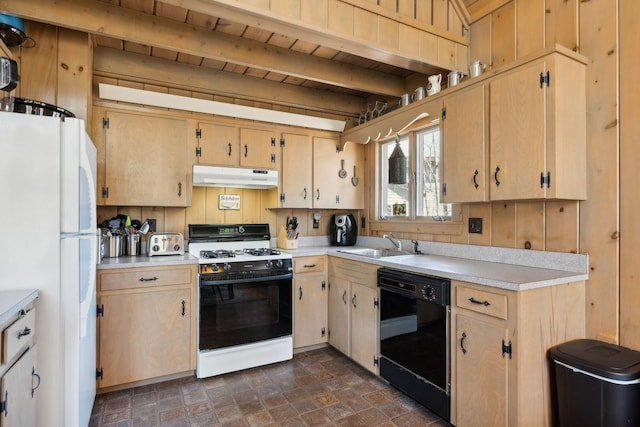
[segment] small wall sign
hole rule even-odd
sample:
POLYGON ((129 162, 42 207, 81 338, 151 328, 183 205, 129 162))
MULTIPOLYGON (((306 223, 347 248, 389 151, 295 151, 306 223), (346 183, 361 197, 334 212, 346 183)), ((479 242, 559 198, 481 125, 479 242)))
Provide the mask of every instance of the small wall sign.
POLYGON ((240 195, 221 194, 219 197, 219 210, 240 210, 240 195))

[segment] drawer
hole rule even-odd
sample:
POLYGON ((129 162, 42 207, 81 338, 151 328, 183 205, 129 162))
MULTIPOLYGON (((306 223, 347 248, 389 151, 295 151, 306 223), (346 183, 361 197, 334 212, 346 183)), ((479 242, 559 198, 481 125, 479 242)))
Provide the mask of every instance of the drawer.
POLYGON ((326 256, 312 256, 314 257, 309 257, 293 258, 293 270, 294 274, 310 273, 315 272, 324 272, 326 263, 326 256))
POLYGON ((18 319, 12 324, 2 331, 2 364, 6 364, 13 360, 15 356, 19 354, 31 344, 33 340, 32 339, 35 334, 36 328, 35 330, 36 313, 35 309, 31 309, 22 317, 18 319))
POLYGON ((354 282, 368 286, 373 288, 377 288, 377 271, 379 266, 372 264, 332 257, 329 264, 330 275, 334 275, 352 282, 354 282))
POLYGON ((164 268, 135 268, 113 271, 105 270, 99 271, 98 278, 99 290, 104 291, 130 289, 175 285, 190 285, 195 275, 195 266, 189 266, 177 267, 173 266, 164 268))
POLYGON ((507 296, 482 290, 475 289, 462 286, 456 286, 456 304, 458 307, 506 320, 507 318, 507 296))

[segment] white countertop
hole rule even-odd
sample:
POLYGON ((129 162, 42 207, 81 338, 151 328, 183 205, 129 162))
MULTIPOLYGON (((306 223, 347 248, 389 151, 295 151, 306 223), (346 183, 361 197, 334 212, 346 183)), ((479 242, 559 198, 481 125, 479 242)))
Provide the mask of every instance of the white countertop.
POLYGON ((113 258, 103 258, 102 262, 96 266, 98 270, 107 269, 143 267, 166 266, 185 264, 197 264, 197 258, 187 253, 183 255, 177 255, 155 256, 150 257, 146 256, 124 256, 113 258))
MULTIPOLYGON (((431 275, 510 290, 519 291, 588 280, 588 255, 500 248, 430 242, 420 242, 420 249, 425 254, 415 255, 402 255, 379 258, 374 258, 341 252, 349 249, 390 247, 390 242, 379 238, 367 237, 358 237, 358 246, 342 247, 325 244, 326 239, 308 238, 309 245, 301 244, 298 249, 281 251, 289 253, 294 257, 328 255, 411 272, 431 275)), ((132 257, 104 258, 101 264, 97 264, 97 269, 164 266, 197 263, 196 257, 186 253, 182 255, 148 257, 144 256, 132 257)), ((404 248, 412 248, 410 241, 403 241, 404 248)))
POLYGON ((413 272, 480 284, 515 291, 519 291, 588 280, 588 257, 584 255, 569 254, 489 248, 478 248, 481 256, 494 257, 496 261, 484 259, 470 259, 477 254, 467 253, 468 249, 465 244, 453 249, 467 257, 444 255, 425 254, 415 255, 402 255, 379 258, 373 258, 339 251, 367 247, 381 247, 380 241, 373 241, 371 246, 338 247, 334 246, 303 246, 295 250, 287 250, 293 257, 327 255, 413 272))
POLYGON ((38 289, 26 289, 24 290, 12 290, 0 291, 0 326, 10 319, 21 309, 33 301, 38 297, 38 289))

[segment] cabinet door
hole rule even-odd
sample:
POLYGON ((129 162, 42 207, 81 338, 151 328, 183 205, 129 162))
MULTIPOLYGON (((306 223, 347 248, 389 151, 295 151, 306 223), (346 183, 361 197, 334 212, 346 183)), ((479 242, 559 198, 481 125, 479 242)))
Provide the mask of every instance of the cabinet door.
POLYGON ((277 169, 279 160, 276 154, 276 140, 275 133, 270 130, 262 130, 256 129, 240 128, 240 165, 246 167, 251 167, 267 169, 277 169))
POLYGON ((313 164, 312 155, 313 153, 311 137, 307 135, 287 134, 283 134, 282 158, 281 177, 282 178, 281 193, 282 207, 293 208, 312 208, 312 168, 313 164))
POLYGON ((238 166, 240 157, 239 150, 239 129, 234 126, 206 123, 198 123, 199 134, 198 141, 199 154, 196 161, 201 164, 228 166, 238 166))
POLYGON ((536 199, 544 198, 545 192, 540 182, 541 173, 546 172, 545 155, 545 90, 540 81, 540 76, 545 70, 545 62, 535 62, 494 80, 490 84, 490 196, 491 200, 536 199))
POLYGON ((443 192, 444 203, 463 202, 475 202, 487 200, 485 180, 486 176, 486 150, 485 137, 486 133, 485 124, 485 85, 480 85, 469 90, 463 91, 444 99, 442 127, 443 132, 442 153, 442 162, 443 184, 447 190, 443 192))
POLYGON ((125 113, 109 111, 105 114, 108 121, 105 130, 105 185, 108 190, 108 197, 102 199, 105 205, 124 206, 128 205, 141 206, 186 206, 190 205, 189 194, 190 183, 187 178, 189 174, 187 134, 188 133, 186 120, 138 114, 130 112, 125 113))
POLYGON ((346 355, 350 355, 350 319, 349 312, 350 302, 349 281, 332 276, 329 280, 329 343, 334 347, 346 355))
POLYGON ((191 297, 189 288, 125 294, 105 295, 100 296, 100 303, 104 308, 103 317, 99 317, 99 366, 103 371, 103 377, 100 381, 99 387, 106 387, 190 370, 190 358, 191 346, 195 345, 190 339, 191 324, 190 301, 191 297))
POLYGON ((350 301, 351 315, 351 358, 364 367, 374 373, 377 373, 377 366, 374 362, 378 356, 378 312, 375 302, 378 298, 378 290, 365 285, 355 283, 351 283, 351 297, 350 301))
POLYGON ((338 206, 342 209, 364 209, 364 151, 364 145, 352 143, 345 144, 344 150, 338 153, 340 169, 344 160, 344 167, 347 173, 345 178, 338 177, 338 206))
POLYGON ((36 404, 37 388, 41 379, 37 376, 36 368, 37 350, 35 344, 7 371, 1 379, 0 395, 0 400, 6 403, 6 409, 0 413, 0 427, 35 427, 36 423, 36 404))
POLYGON ((330 138, 313 137, 313 184, 314 188, 313 199, 313 207, 331 209, 339 208, 338 201, 339 172, 341 169, 341 164, 338 153, 338 141, 330 138))
POLYGON ((294 348, 302 347, 326 342, 326 328, 325 319, 326 309, 325 274, 305 274, 295 276, 293 280, 294 316, 294 334, 293 336, 294 348))
POLYGON ((458 313, 456 317, 456 372, 457 426, 493 426, 498 427, 507 425, 507 391, 508 357, 503 357, 501 351, 502 343, 507 337, 506 328, 458 313))

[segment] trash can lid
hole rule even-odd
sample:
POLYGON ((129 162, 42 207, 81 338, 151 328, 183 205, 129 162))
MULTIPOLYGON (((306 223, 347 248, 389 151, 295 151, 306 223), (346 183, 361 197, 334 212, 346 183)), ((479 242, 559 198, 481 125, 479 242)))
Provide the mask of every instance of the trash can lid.
POLYGON ((557 361, 592 374, 618 381, 631 381, 640 378, 640 352, 624 347, 590 339, 578 339, 555 346, 550 349, 550 356, 557 361))

